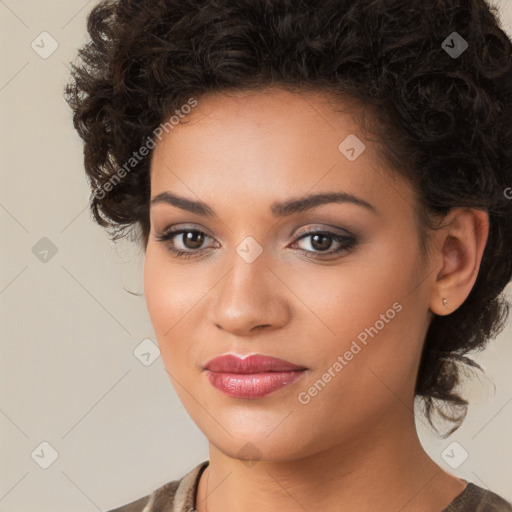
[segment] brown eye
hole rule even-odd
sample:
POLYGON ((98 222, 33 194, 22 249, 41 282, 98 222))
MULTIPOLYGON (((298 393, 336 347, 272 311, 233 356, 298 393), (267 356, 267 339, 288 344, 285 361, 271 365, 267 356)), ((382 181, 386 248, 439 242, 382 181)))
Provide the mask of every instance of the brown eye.
POLYGON ((316 234, 311 236, 311 245, 314 249, 322 251, 327 250, 331 247, 333 238, 324 234, 316 234))
POLYGON ((355 247, 357 240, 352 236, 348 236, 326 231, 310 231, 302 234, 292 245, 298 247, 307 257, 314 258, 331 257, 343 252, 347 252, 355 247), (310 243, 303 244, 307 241, 310 243), (336 248, 332 249, 333 245, 336 248))
POLYGON ((209 239, 214 240, 205 233, 199 230, 193 229, 178 229, 174 230, 169 230, 155 237, 158 242, 165 243, 169 251, 178 257, 195 257, 205 253, 209 248, 203 246, 206 240, 209 239))
POLYGON ((204 241, 204 233, 195 230, 193 231, 187 231, 182 233, 183 236, 182 241, 184 246, 188 249, 199 249, 202 245, 204 241))

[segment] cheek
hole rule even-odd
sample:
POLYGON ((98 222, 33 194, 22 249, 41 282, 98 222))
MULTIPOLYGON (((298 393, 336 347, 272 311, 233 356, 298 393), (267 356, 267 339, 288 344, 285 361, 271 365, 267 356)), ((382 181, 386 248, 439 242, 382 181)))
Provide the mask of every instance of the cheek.
MULTIPOLYGON (((418 269, 412 257, 406 257, 393 246, 375 242, 371 248, 361 250, 358 254, 350 255, 337 266, 323 266, 312 263, 303 263, 301 268, 297 266, 282 267, 274 270, 296 297, 287 294, 295 305, 296 319, 299 323, 307 322, 311 327, 315 326, 317 340, 334 349, 341 349, 340 340, 349 340, 377 322, 381 325, 381 315, 387 315, 394 323, 401 321, 392 305, 398 302, 404 307, 408 300, 418 269)), ((276 283, 281 288, 286 288, 276 283)))
POLYGON ((178 366, 178 362, 185 356, 185 352, 190 346, 189 338, 191 334, 190 317, 199 299, 204 293, 199 280, 190 275, 190 270, 184 270, 179 266, 170 266, 165 254, 158 250, 151 250, 148 245, 144 265, 144 290, 147 310, 154 330, 165 366, 169 371, 178 366))
POLYGON ((175 328, 181 320, 185 318, 199 299, 205 292, 204 280, 199 278, 189 265, 170 265, 170 257, 162 249, 148 246, 144 263, 144 289, 147 308, 157 335, 165 335, 170 336, 175 328))
POLYGON ((316 363, 315 371, 310 380, 312 382, 319 378, 326 381, 333 392, 332 398, 347 400, 346 392, 350 390, 354 398, 364 394, 367 400, 375 391, 374 386, 385 387, 379 381, 379 377, 393 389, 406 389, 415 375, 415 369, 421 350, 423 324, 421 314, 421 289, 417 287, 420 270, 414 252, 404 256, 394 243, 382 244, 361 256, 350 259, 337 268, 310 268, 309 274, 305 272, 298 274, 291 270, 284 280, 304 302, 307 308, 300 306, 299 315, 308 327, 301 332, 310 332, 310 341, 303 339, 306 358, 316 363), (336 379, 324 374, 329 370, 342 377, 336 379))

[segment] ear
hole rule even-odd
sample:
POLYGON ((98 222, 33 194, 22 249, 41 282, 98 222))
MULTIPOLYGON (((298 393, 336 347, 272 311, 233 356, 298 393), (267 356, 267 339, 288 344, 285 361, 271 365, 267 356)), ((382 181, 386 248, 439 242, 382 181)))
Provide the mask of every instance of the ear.
POLYGON ((482 210, 461 208, 451 209, 445 219, 444 225, 436 234, 435 252, 432 256, 434 262, 439 264, 430 299, 430 310, 437 315, 447 315, 457 309, 466 299, 472 289, 477 277, 489 230, 489 222, 488 213, 482 210))

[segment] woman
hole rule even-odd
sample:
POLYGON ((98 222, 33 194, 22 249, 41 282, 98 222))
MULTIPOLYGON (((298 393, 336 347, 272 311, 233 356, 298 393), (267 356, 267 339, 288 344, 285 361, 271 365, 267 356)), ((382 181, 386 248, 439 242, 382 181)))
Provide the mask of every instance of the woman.
POLYGON ((422 402, 425 416, 416 418, 449 435, 463 422, 468 402, 455 390, 464 367, 476 366, 463 354, 482 347, 503 328, 508 308, 502 292, 512 275, 512 202, 507 193, 512 182, 512 45, 485 0, 331 0, 294 2, 290 0, 141 1, 119 0, 100 3, 88 16, 90 43, 83 48, 66 95, 85 146, 85 168, 92 187, 91 208, 96 220, 118 239, 137 226, 145 253, 144 286, 148 310, 167 372, 188 413, 209 440, 210 457, 186 475, 115 511, 375 511, 511 511, 512 506, 496 494, 444 471, 424 452, 415 430, 414 397, 422 402))

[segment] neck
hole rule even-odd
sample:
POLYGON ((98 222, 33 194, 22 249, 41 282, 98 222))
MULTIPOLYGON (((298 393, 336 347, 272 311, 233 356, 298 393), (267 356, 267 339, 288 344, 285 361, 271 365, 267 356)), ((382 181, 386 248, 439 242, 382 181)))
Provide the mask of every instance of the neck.
POLYGON ((197 512, 214 512, 242 510, 246 512, 265 510, 269 512, 290 512, 300 510, 339 510, 364 512, 378 510, 382 512, 394 511, 437 512, 443 510, 465 487, 464 482, 445 472, 431 460, 422 447, 416 432, 412 411, 408 415, 403 414, 393 421, 382 420, 340 444, 331 445, 328 449, 306 457, 279 461, 262 459, 251 464, 227 455, 210 444, 210 462, 199 483, 197 505, 197 512))

